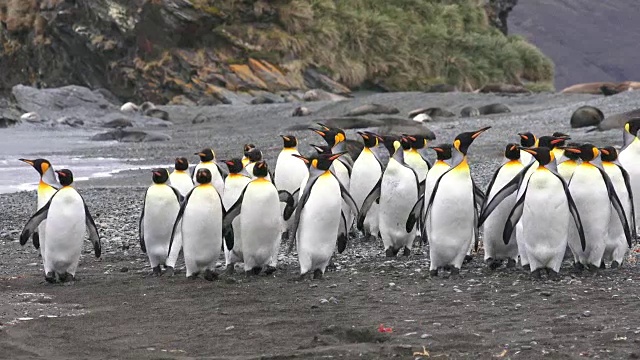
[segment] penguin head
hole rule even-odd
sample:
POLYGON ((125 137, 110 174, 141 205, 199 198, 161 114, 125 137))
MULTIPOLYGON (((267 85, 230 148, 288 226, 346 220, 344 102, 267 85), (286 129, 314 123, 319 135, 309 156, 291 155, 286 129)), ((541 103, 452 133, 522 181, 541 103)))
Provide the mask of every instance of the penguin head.
POLYGON ((418 150, 426 147, 428 140, 424 135, 403 135, 410 141, 410 145, 412 149, 418 150))
POLYGON ((564 150, 563 155, 569 159, 575 161, 579 160, 581 158, 580 157, 579 153, 568 150, 568 148, 576 148, 580 146, 580 144, 572 142, 573 143, 567 143, 563 148, 564 150))
POLYGON ((561 132, 555 132, 551 135, 554 137, 558 138, 562 138, 564 141, 558 143, 557 146, 557 147, 561 147, 565 145, 566 141, 566 140, 570 140, 571 138, 569 135, 561 132))
POLYGON ((536 146, 537 139, 536 138, 531 132, 525 132, 517 134, 521 137, 520 144, 523 147, 532 147, 536 146))
POLYGON ((510 160, 519 160, 520 158, 520 149, 517 143, 510 143, 506 145, 506 146, 504 154, 505 158, 509 159, 510 160))
POLYGON ((637 134, 640 129, 640 118, 633 118, 626 122, 624 127, 625 131, 633 136, 637 136, 637 134))
POLYGON ((367 131, 358 131, 357 133, 362 137, 364 142, 364 146, 368 148, 376 147, 379 143, 380 138, 377 134, 367 131))
POLYGON ((486 127, 475 131, 462 133, 456 136, 453 143, 454 148, 455 148, 463 154, 466 155, 469 147, 478 136, 492 127, 486 127))
POLYGON ((539 165, 543 166, 547 165, 556 159, 551 149, 546 147, 542 147, 528 148, 520 147, 520 149, 531 154, 538 161, 539 165))
POLYGON ((188 161, 186 158, 182 157, 179 157, 175 159, 175 170, 184 171, 185 171, 188 169, 189 165, 188 161))
POLYGON ((292 156, 296 157, 302 160, 307 164, 314 168, 320 170, 325 171, 329 170, 334 160, 347 153, 349 153, 346 151, 333 154, 323 153, 325 154, 318 154, 316 157, 312 158, 305 157, 301 155, 296 154, 292 154, 292 156))
MULTIPOLYGON (((399 140, 402 149, 406 151, 411 150, 411 141, 408 137, 404 136, 402 136, 399 140)), ((394 150, 398 151, 397 150, 395 147, 395 141, 394 143, 394 150)))
POLYGON ((434 147, 430 147, 435 151, 436 151, 437 159, 443 161, 448 160, 452 158, 452 145, 450 144, 445 143, 434 147))
POLYGON ((258 149, 254 147, 254 148, 247 152, 245 154, 251 163, 254 163, 262 160, 263 159, 263 155, 261 151, 261 150, 258 149))
POLYGON ((396 140, 400 142, 400 137, 399 137, 395 135, 383 135, 380 137, 384 146, 387 150, 390 155, 391 155, 395 152, 394 145, 393 145, 396 140))
POLYGON ((332 152, 331 147, 330 147, 327 145, 320 145, 310 144, 310 146, 314 148, 318 154, 331 154, 332 152))
POLYGON ((283 147, 286 148, 296 148, 298 144, 297 138, 295 136, 291 135, 280 135, 282 138, 284 143, 283 147))
POLYGON ((212 149, 211 148, 208 148, 204 149, 198 153, 195 153, 195 155, 198 155, 201 161, 202 162, 206 162, 213 161, 215 157, 215 155, 212 149))
POLYGON ((541 136, 538 140, 538 147, 546 147, 552 149, 564 145, 564 144, 567 139, 568 138, 558 137, 554 136, 541 136))
POLYGON ((232 158, 234 159, 224 161, 224 162, 227 166, 230 174, 235 174, 239 173, 243 170, 244 166, 241 159, 237 158, 232 158))
POLYGON ((337 144, 342 142, 346 140, 346 135, 343 129, 335 128, 330 128, 325 126, 325 125, 317 124, 322 126, 322 129, 309 128, 313 131, 320 135, 324 139, 328 146, 333 147, 337 144))
POLYGON ((51 165, 49 161, 45 159, 40 158, 33 160, 32 160, 21 158, 19 160, 28 164, 35 168, 41 176, 45 174, 44 173, 51 168, 51 165))
POLYGON ((63 186, 68 186, 72 184, 73 182, 73 176, 72 172, 68 169, 64 169, 56 171, 55 172, 58 176, 59 183, 63 186))
POLYGON ((211 182, 212 177, 211 173, 208 169, 204 168, 199 168, 196 174, 196 181, 200 184, 207 184, 211 182))
POLYGON ((244 144, 243 147, 243 155, 247 157, 248 157, 248 154, 251 150, 256 148, 257 147, 253 144, 249 143, 250 144, 244 144))
POLYGON ((589 143, 587 143, 577 146, 569 146, 565 147, 565 152, 567 151, 572 152, 578 155, 580 159, 586 162, 592 161, 600 155, 600 151, 594 145, 589 143))
POLYGON ((169 177, 168 171, 166 169, 162 168, 157 168, 152 170, 152 179, 155 184, 162 184, 166 183, 169 177))
POLYGON ((266 177, 269 173, 268 172, 268 168, 267 163, 263 160, 259 160, 261 161, 256 162, 253 168, 253 174, 255 177, 262 178, 266 177))
POLYGON ((613 162, 617 160, 618 156, 618 151, 615 147, 611 146, 607 146, 599 149, 601 156, 602 161, 607 162, 613 162))

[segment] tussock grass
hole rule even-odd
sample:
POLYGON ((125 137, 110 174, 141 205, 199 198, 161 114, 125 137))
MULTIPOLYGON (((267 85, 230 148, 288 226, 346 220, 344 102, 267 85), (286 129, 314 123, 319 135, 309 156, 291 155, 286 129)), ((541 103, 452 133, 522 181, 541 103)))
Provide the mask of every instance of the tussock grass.
MULTIPOLYGON (((430 84, 445 82, 466 89, 477 88, 489 83, 527 83, 530 89, 546 89, 553 78, 553 63, 535 47, 519 36, 505 36, 489 24, 484 10, 477 0, 285 0, 259 1, 249 7, 246 2, 235 0, 215 1, 216 6, 225 16, 225 30, 261 50, 250 52, 254 56, 267 53, 271 62, 279 54, 278 65, 286 69, 303 69, 309 65, 319 68, 353 89, 368 81, 383 84, 392 90, 419 90, 430 84)), ((197 0, 202 8, 208 8, 206 2, 213 4, 214 0, 197 0)))

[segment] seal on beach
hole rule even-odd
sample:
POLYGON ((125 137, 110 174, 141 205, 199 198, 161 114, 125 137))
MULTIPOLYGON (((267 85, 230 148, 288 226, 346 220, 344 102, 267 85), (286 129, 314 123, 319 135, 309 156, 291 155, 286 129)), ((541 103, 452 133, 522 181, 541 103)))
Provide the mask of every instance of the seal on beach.
POLYGON ((598 126, 602 121, 605 117, 601 110, 593 106, 586 105, 580 107, 574 111, 572 115, 570 120, 570 124, 572 128, 578 128, 592 126, 598 126))
POLYGON ((509 113, 511 112, 510 108, 506 105, 501 103, 491 103, 493 104, 489 104, 479 107, 478 110, 481 115, 486 115, 504 113, 509 113))
POLYGON ((470 106, 466 106, 461 109, 460 114, 461 117, 472 117, 479 116, 480 114, 479 110, 477 108, 470 106))
POLYGON ((293 117, 302 116, 306 116, 310 114, 311 112, 308 108, 303 106, 300 106, 295 108, 292 114, 293 117))
POLYGON ((408 117, 415 120, 415 117, 420 114, 425 114, 432 118, 435 117, 454 117, 455 114, 445 109, 438 107, 431 107, 429 108, 420 108, 413 110, 408 113, 408 117))
POLYGON ((599 131, 604 131, 614 129, 619 129, 625 127, 625 124, 632 119, 640 117, 640 109, 636 109, 622 113, 614 114, 604 118, 596 127, 587 131, 589 132, 598 130, 599 131))
POLYGON ((400 112, 397 108, 393 107, 389 107, 384 105, 372 103, 373 104, 366 104, 355 108, 346 113, 344 116, 348 117, 351 116, 359 116, 371 114, 376 114, 374 115, 383 114, 396 114, 400 112))

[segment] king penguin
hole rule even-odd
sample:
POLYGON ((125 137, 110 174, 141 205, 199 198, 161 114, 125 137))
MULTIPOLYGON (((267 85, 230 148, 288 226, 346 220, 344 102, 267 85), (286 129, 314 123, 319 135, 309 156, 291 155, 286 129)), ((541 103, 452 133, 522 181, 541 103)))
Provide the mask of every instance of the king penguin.
MULTIPOLYGON (((518 245, 515 238, 515 232, 513 232, 508 244, 505 244, 502 240, 504 225, 516 200, 516 194, 513 194, 505 199, 501 203, 486 220, 483 226, 483 241, 485 253, 484 259, 490 269, 495 269, 499 267, 505 259, 507 262, 507 267, 511 268, 515 267, 518 256, 518 245)), ((520 150, 517 144, 511 143, 506 146, 504 154, 505 160, 495 173, 488 186, 486 201, 490 201, 502 187, 518 175, 518 174, 524 167, 520 161, 520 150)))
POLYGON ((45 280, 51 283, 56 282, 56 275, 60 282, 73 281, 81 254, 84 236, 88 230, 90 240, 92 241, 96 258, 101 256, 101 246, 99 234, 94 221, 81 195, 72 187, 73 181, 73 173, 66 168, 56 172, 61 188, 52 195, 49 201, 34 214, 27 222, 20 236, 21 245, 25 244, 42 221, 47 220, 45 228, 46 240, 42 245, 45 249, 44 254, 45 280))
POLYGON ((222 196, 224 188, 224 179, 222 175, 224 172, 217 163, 216 160, 215 154, 212 149, 207 148, 194 155, 198 155, 200 159, 200 163, 198 163, 194 170, 193 180, 195 185, 198 185, 198 181, 196 176, 199 169, 204 168, 208 169, 210 173, 212 178, 211 183, 221 196, 222 196))
MULTIPOLYGON (((211 183, 212 175, 208 168, 201 168, 196 171, 196 180, 198 184, 187 194, 180 208, 174 224, 171 238, 170 249, 172 249, 176 236, 182 236, 183 244, 183 251, 187 278, 194 279, 202 273, 205 279, 211 281, 217 278, 214 268, 222 247, 222 222, 224 211, 220 194, 211 183)), ((229 248, 233 248, 232 244, 227 244, 229 248)))
POLYGON ((576 167, 569 183, 568 188, 575 202, 577 209, 581 216, 586 242, 586 248, 581 248, 577 231, 573 226, 569 230, 569 246, 574 256, 576 269, 580 270, 585 267, 591 271, 595 271, 600 268, 605 248, 605 240, 608 236, 612 211, 618 215, 619 221, 622 225, 627 242, 631 246, 631 236, 626 215, 620 200, 609 177, 604 170, 601 162, 599 150, 592 144, 586 143, 578 147, 565 148, 580 155, 582 163, 576 167))
MULTIPOLYGON (((619 161, 622 166, 628 173, 633 194, 639 194, 634 197, 634 208, 637 209, 640 207, 640 140, 638 137, 638 132, 640 129, 640 118, 635 118, 625 123, 623 134, 624 143, 618 157, 619 161)), ((636 231, 640 231, 637 227, 640 223, 639 215, 640 211, 635 213, 636 231)))
POLYGON ((420 187, 424 188, 424 182, 431 165, 427 157, 426 151, 429 149, 426 146, 428 141, 425 136, 419 135, 404 135, 403 137, 408 140, 410 146, 409 150, 404 150, 405 163, 415 171, 419 181, 423 185, 420 187))
MULTIPOLYGON (((575 169, 578 165, 580 160, 579 154, 563 149, 562 156, 557 160, 558 164, 557 166, 558 172, 568 184, 575 169)), ((572 147, 581 146, 576 143, 569 143, 565 146, 572 147)))
MULTIPOLYGON (((37 196, 36 211, 43 207, 60 187, 58 181, 55 176, 54 170, 49 161, 45 159, 40 158, 35 160, 23 159, 18 159, 32 166, 40 175, 40 179, 37 190, 37 196)), ((44 265, 45 256, 44 252, 45 248, 43 245, 45 238, 46 219, 40 225, 36 231, 35 230, 32 236, 32 242, 35 248, 40 250, 44 265)))
MULTIPOLYGON (((562 156, 564 152, 563 148, 566 144, 566 140, 571 140, 571 137, 567 134, 560 132, 555 131, 552 135, 553 138, 562 139, 559 141, 554 142, 552 147, 551 148, 558 164, 560 164, 559 160, 562 156)), ((543 146, 540 143, 539 146, 543 146)))
POLYGON ((244 167, 245 167, 249 164, 250 160, 248 156, 248 153, 253 149, 257 147, 253 144, 249 143, 243 145, 243 156, 241 160, 244 167))
POLYGON ((413 241, 415 237, 416 227, 406 228, 406 221, 419 197, 420 184, 416 172, 404 161, 405 152, 400 142, 396 141, 394 145, 395 151, 388 163, 381 178, 368 195, 362 206, 357 224, 359 229, 362 229, 366 213, 374 202, 379 201, 379 229, 387 257, 394 257, 402 249, 404 256, 409 256, 413 241))
MULTIPOLYGON (((246 153, 246 155, 249 161, 249 163, 245 165, 246 170, 250 175, 251 179, 255 179, 256 178, 253 174, 253 169, 256 163, 260 162, 258 161, 263 161, 263 154, 261 150, 257 148, 252 149, 246 153)), ((266 177, 267 181, 272 181, 272 178, 270 173, 268 173, 266 177)))
MULTIPOLYGON (((477 198, 474 184, 467 159, 467 150, 474 140, 491 127, 486 127, 476 131, 460 133, 453 142, 451 168, 440 176, 433 189, 430 199, 426 201, 424 225, 425 224, 430 246, 430 276, 437 276, 439 268, 450 268, 452 275, 458 274, 462 264, 475 238, 477 243, 477 215, 476 208, 477 198)), ((414 206, 413 221, 421 212, 415 213, 415 208, 422 209, 414 206)), ((411 225, 407 220, 407 228, 411 225)))
MULTIPOLYGON (((280 135, 283 140, 283 147, 277 157, 274 175, 274 184, 279 192, 284 191, 288 193, 295 199, 299 198, 300 187, 303 181, 308 175, 308 167, 302 160, 291 155, 300 155, 298 148, 298 141, 296 137, 292 135, 280 135)), ((291 217, 286 222, 284 219, 284 213, 285 205, 281 203, 282 229, 283 238, 286 238, 287 234, 286 230, 290 225, 291 217)))
MULTIPOLYGON (((618 156, 618 150, 612 146, 608 146, 600 149, 602 164, 605 171, 609 177, 616 193, 622 203, 623 208, 628 220, 630 230, 632 234, 632 238, 636 238, 635 227, 635 209, 633 206, 633 195, 629 176, 627 172, 620 164, 617 160, 618 156)), ((605 250, 603 256, 603 262, 600 268, 604 268, 606 262, 610 263, 610 267, 615 269, 621 265, 628 250, 628 245, 625 236, 623 227, 614 208, 613 207, 609 225, 608 237, 605 238, 605 250)))
POLYGON ((177 189, 167 184, 169 177, 168 171, 162 168, 152 169, 152 178, 153 184, 147 189, 145 193, 142 212, 139 221, 139 237, 141 250, 147 253, 148 258, 153 271, 153 275, 157 276, 161 275, 161 265, 167 266, 171 276, 175 263, 170 266, 166 263, 169 252, 169 244, 174 223, 180 208, 181 202, 183 197, 177 189))
POLYGON ((523 168, 515 178, 510 181, 492 197, 488 204, 484 207, 479 219, 479 225, 483 223, 500 204, 512 194, 516 192, 516 201, 505 224, 502 238, 506 245, 511 241, 511 236, 516 223, 523 223, 523 229, 520 242, 517 246, 526 248, 530 270, 533 276, 539 279, 542 275, 542 271, 546 270, 549 277, 555 280, 559 279, 558 273, 562 263, 567 245, 568 228, 570 227, 570 216, 577 227, 581 247, 585 248, 585 239, 580 216, 566 183, 557 172, 555 158, 552 151, 544 146, 536 148, 520 148, 536 158, 535 163, 531 162, 523 168), (531 166, 536 168, 530 176, 526 176, 531 166))
POLYGON ((436 152, 436 160, 431 169, 427 174, 425 179, 424 202, 429 200, 434 187, 439 178, 450 168, 452 155, 452 145, 450 144, 445 143, 430 148, 436 152))
MULTIPOLYGON (((229 171, 229 175, 225 179, 225 186, 222 200, 225 210, 228 211, 236 202, 240 197, 247 184, 251 183, 251 178, 242 163, 241 159, 236 158, 225 161, 229 171)), ((223 243, 226 267, 226 271, 230 274, 234 272, 234 265, 238 262, 243 262, 242 229, 240 222, 240 218, 234 218, 232 225, 233 227, 234 249, 230 250, 227 248, 226 241, 223 243)))
POLYGON ((337 238, 338 246, 338 252, 343 252, 346 247, 348 238, 348 231, 344 214, 342 211, 341 198, 348 202, 351 211, 357 216, 358 212, 356 205, 344 185, 339 182, 336 176, 330 169, 333 161, 345 153, 322 154, 313 160, 296 154, 292 155, 301 159, 309 165, 309 177, 296 208, 289 236, 290 249, 296 242, 301 276, 305 276, 308 272, 312 271, 315 280, 322 277, 334 251, 337 238))
MULTIPOLYGON (((366 132, 358 131, 364 142, 364 146, 360 154, 354 162, 350 182, 349 191, 354 200, 357 207, 361 208, 367 196, 374 188, 382 176, 384 168, 380 159, 379 148, 378 148, 380 139, 377 135, 371 132, 366 132)), ((379 207, 379 203, 373 203, 366 213, 360 213, 360 216, 364 216, 363 227, 363 231, 366 238, 375 238, 379 230, 378 221, 379 207)))
POLYGON ((235 236, 235 230, 232 225, 235 218, 239 216, 243 237, 241 244, 234 243, 234 248, 241 245, 245 271, 247 275, 258 275, 262 269, 268 275, 274 272, 276 268, 273 259, 277 259, 277 255, 279 248, 279 240, 281 235, 280 222, 280 199, 278 191, 271 181, 265 179, 269 174, 267 163, 261 160, 255 163, 253 170, 254 179, 248 183, 234 204, 228 209, 223 222, 225 237, 235 236))
POLYGON ((183 197, 192 189, 194 184, 193 179, 188 172, 189 166, 188 160, 183 157, 179 157, 175 159, 175 165, 174 169, 169 176, 169 181, 170 185, 178 190, 183 197))
MULTIPOLYGON (((528 148, 537 147, 538 143, 538 139, 530 132, 525 132, 521 133, 517 133, 520 138, 520 144, 522 148, 528 148)), ((535 161, 534 157, 526 151, 522 150, 521 152, 520 159, 521 163, 526 167, 530 162, 535 161)))

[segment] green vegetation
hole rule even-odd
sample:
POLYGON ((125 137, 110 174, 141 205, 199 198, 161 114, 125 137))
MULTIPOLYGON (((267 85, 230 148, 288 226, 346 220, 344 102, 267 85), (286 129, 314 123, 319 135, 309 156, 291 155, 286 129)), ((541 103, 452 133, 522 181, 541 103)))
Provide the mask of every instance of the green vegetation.
MULTIPOLYGON (((273 1, 209 0, 223 14, 225 31, 251 46, 243 55, 269 54, 269 62, 279 55, 278 65, 290 71, 298 71, 308 66, 315 66, 326 71, 339 81, 350 87, 358 87, 366 81, 383 84, 393 90, 419 90, 428 85, 443 82, 465 89, 474 89, 488 83, 527 83, 528 88, 548 90, 553 78, 553 64, 547 57, 521 37, 504 35, 488 24, 486 13, 477 0, 277 0, 273 1)), ((206 0, 198 0, 203 9, 207 7, 206 0)))

